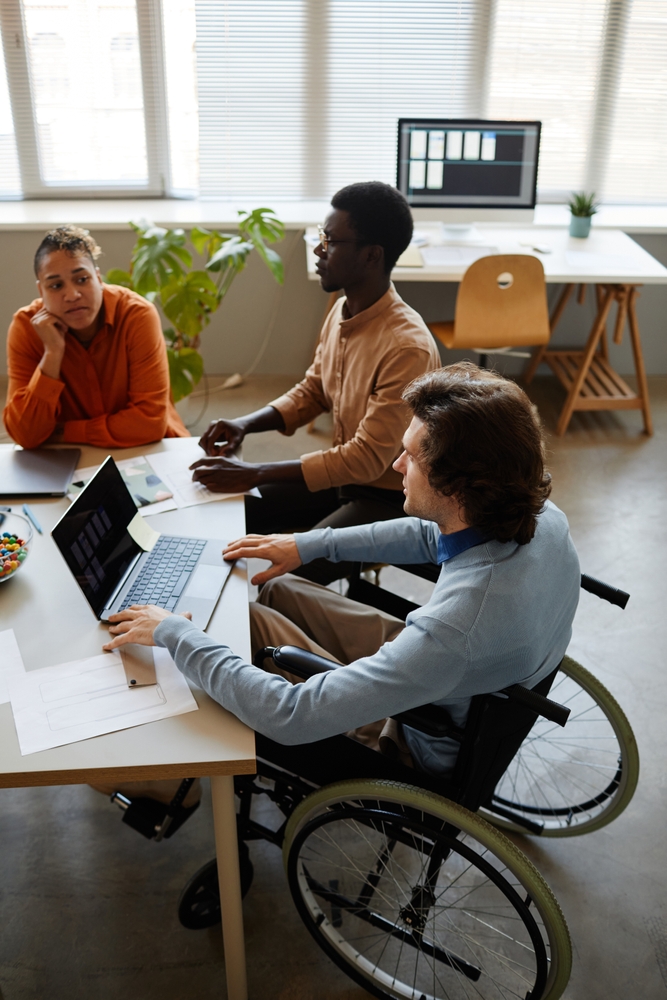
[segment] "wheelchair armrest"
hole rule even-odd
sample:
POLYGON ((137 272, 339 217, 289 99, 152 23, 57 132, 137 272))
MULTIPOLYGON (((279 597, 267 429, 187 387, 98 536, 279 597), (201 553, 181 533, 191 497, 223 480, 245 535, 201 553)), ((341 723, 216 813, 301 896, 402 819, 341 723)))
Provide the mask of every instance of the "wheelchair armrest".
POLYGON ((564 727, 570 715, 570 710, 538 693, 521 685, 517 684, 504 689, 500 693, 505 695, 511 700, 521 704, 550 721, 554 722, 560 726, 564 727))
POLYGON ((306 679, 316 674, 322 673, 336 668, 338 664, 333 661, 307 650, 289 645, 282 645, 278 647, 265 647, 258 652, 253 661, 255 666, 261 666, 265 659, 272 658, 276 665, 296 675, 306 679))

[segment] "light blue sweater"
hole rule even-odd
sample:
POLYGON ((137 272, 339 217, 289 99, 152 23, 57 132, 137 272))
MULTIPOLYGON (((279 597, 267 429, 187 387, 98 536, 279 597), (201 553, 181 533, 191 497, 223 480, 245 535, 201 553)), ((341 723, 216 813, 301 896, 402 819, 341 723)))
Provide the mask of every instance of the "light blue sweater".
MULTIPOLYGON (((580 589, 580 568, 564 514, 549 501, 539 518, 535 538, 527 545, 491 541, 474 546, 444 562, 430 602, 408 616, 405 629, 392 641, 384 644, 377 653, 296 685, 245 662, 225 645, 216 642, 179 615, 164 620, 155 631, 155 643, 166 647, 183 673, 252 728, 282 744, 297 744, 319 740, 430 702, 447 706, 456 724, 464 723, 472 695, 496 691, 516 682, 534 686, 557 666, 568 646, 580 589)), ((404 518, 356 527, 315 530, 295 536, 303 563, 322 557, 333 560, 397 563, 437 563, 439 530, 436 524, 415 518, 404 518)), ((405 727, 405 736, 416 763, 427 772, 442 773, 452 768, 458 747, 451 740, 435 739, 405 727)))

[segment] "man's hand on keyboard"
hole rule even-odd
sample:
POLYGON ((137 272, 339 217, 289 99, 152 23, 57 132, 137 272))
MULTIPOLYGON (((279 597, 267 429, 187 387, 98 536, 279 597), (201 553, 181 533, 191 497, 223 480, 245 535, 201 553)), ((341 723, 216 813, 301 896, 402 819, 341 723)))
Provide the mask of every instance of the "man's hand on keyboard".
MULTIPOLYGON (((104 651, 110 651, 127 643, 136 643, 144 645, 156 645, 153 638, 154 631, 161 621, 173 614, 168 611, 154 605, 134 605, 108 617, 113 624, 109 628, 109 632, 116 637, 103 646, 104 651)), ((191 612, 183 612, 182 616, 191 619, 191 612)))
POLYGON ((301 561, 296 543, 292 534, 276 534, 268 535, 250 534, 229 544, 223 551, 223 558, 229 561, 242 558, 254 558, 270 560, 272 564, 268 569, 255 575, 250 582, 254 585, 260 585, 273 578, 292 571, 301 565, 301 561))

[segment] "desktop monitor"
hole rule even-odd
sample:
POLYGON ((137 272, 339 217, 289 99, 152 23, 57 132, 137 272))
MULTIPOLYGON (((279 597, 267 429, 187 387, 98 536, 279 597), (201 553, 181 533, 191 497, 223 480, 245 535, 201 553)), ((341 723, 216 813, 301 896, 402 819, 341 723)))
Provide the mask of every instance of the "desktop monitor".
POLYGON ((397 186, 407 199, 416 221, 442 221, 445 225, 488 221, 531 223, 534 213, 541 123, 537 121, 505 121, 470 119, 414 119, 399 119, 398 131, 397 186))

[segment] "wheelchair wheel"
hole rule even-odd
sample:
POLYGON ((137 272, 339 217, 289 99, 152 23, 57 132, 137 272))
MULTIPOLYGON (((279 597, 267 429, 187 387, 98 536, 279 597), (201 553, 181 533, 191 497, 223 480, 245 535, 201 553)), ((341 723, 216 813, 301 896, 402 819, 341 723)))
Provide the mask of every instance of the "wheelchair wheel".
POLYGON ((612 821, 625 809, 634 794, 639 774, 639 761, 636 741, 628 720, 615 699, 593 675, 571 658, 566 656, 549 694, 550 698, 571 709, 571 715, 564 729, 540 717, 496 788, 490 808, 479 812, 495 825, 515 832, 530 833, 525 827, 493 812, 494 805, 543 826, 541 836, 552 837, 575 836, 593 831, 612 821))
MULTIPOLYGON (((181 896, 178 906, 178 915, 180 923, 186 928, 197 930, 213 926, 221 920, 221 913, 217 866, 217 860, 213 859, 197 871, 188 882, 181 896)), ((243 899, 249 890, 253 880, 254 872, 247 844, 243 841, 239 841, 239 856, 241 891, 243 899)))
POLYGON ((293 812, 286 830, 283 853, 291 892, 300 915, 315 940, 340 968, 373 996, 390 1000, 465 1000, 471 998, 529 997, 533 1000, 556 1000, 566 987, 571 967, 571 947, 567 928, 555 898, 538 872, 514 844, 475 814, 434 794, 397 782, 360 780, 332 784, 307 797, 293 812))

